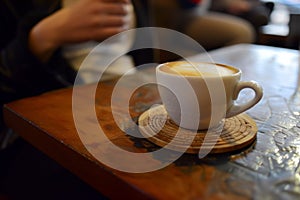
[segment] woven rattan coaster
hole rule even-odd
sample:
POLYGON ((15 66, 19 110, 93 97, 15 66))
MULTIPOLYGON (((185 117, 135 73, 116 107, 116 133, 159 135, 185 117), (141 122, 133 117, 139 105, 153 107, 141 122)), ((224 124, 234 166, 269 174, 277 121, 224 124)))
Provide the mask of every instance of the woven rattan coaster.
POLYGON ((257 127, 254 120, 246 114, 242 114, 226 119, 223 126, 212 130, 200 130, 196 131, 180 128, 167 116, 164 106, 160 105, 161 106, 153 107, 141 114, 139 118, 139 129, 142 135, 155 144, 161 147, 163 147, 177 151, 182 151, 188 153, 199 153, 200 146, 202 150, 207 150, 211 153, 222 153, 229 152, 241 149, 251 144, 256 139, 257 127))

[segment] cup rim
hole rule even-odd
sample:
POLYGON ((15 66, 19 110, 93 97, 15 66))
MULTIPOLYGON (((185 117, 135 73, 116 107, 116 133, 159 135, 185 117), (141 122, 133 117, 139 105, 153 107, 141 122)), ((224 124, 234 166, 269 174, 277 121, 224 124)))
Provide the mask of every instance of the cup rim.
MULTIPOLYGON (((169 63, 187 62, 193 64, 193 63, 200 64, 211 64, 216 65, 222 67, 228 68, 234 71, 234 73, 220 76, 206 76, 203 78, 208 78, 225 77, 231 77, 236 76, 241 74, 241 69, 234 67, 230 65, 218 63, 211 62, 195 61, 169 61, 171 62, 167 62, 159 64, 156 68, 156 71, 162 73, 166 75, 174 76, 178 76, 178 74, 173 74, 165 72, 159 69, 163 66, 169 63)), ((198 77, 200 76, 186 75, 182 75, 180 76, 187 77, 198 77)))

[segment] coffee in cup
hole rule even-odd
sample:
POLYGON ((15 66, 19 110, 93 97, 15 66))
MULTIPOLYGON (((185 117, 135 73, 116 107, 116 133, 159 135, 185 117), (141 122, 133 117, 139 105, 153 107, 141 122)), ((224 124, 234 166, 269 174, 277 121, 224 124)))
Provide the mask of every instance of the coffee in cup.
POLYGON ((239 114, 249 109, 260 101, 263 94, 261 86, 254 81, 240 81, 242 70, 231 66, 221 64, 200 62, 176 61, 160 64, 156 69, 156 75, 159 93, 163 104, 170 118, 180 127, 194 130, 211 128, 219 126, 223 122, 225 118, 231 117, 239 114), (250 88, 255 92, 255 96, 251 98, 245 103, 237 104, 236 100, 240 92, 243 88, 250 88))

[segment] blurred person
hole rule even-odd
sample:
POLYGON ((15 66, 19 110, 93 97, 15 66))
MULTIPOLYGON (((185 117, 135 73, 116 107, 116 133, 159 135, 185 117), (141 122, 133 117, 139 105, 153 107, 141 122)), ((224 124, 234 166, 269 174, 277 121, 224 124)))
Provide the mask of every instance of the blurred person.
POLYGON ((173 29, 183 33, 191 37, 207 50, 211 50, 217 48, 240 43, 253 43, 255 39, 255 32, 252 25, 247 21, 237 17, 227 14, 209 11, 211 4, 211 0, 172 0, 156 1, 150 0, 149 3, 150 11, 154 18, 153 23, 154 25, 173 29))
MULTIPOLYGON (((21 1, 13 0, 0 0, 0 70, 0 99, 1 111, 3 104, 17 99, 40 94, 44 92, 73 85, 77 71, 84 57, 96 46, 102 41, 114 35, 133 27, 135 22, 133 10, 130 0, 65 0, 61 1, 57 0, 25 0, 21 1)), ((81 78, 83 83, 89 83, 95 81, 97 77, 93 77, 86 75, 81 78)), ((0 141, 5 139, 2 133, 5 129, 1 113, 0 118, 0 141)), ((90 74, 94 73, 93 70, 104 70, 98 65, 90 70, 90 74)), ((132 40, 122 41, 121 46, 125 46, 126 41, 129 47, 132 40)), ((129 69, 132 65, 130 58, 127 58, 129 69)), ((124 71, 118 65, 120 72, 124 71)))
POLYGON ((263 2, 259 0, 212 0, 212 3, 210 9, 212 11, 220 12, 230 14, 235 16, 240 17, 250 22, 254 27, 257 33, 262 25, 267 25, 269 22, 270 15, 273 10, 274 6, 274 3, 270 1, 271 2, 263 2))

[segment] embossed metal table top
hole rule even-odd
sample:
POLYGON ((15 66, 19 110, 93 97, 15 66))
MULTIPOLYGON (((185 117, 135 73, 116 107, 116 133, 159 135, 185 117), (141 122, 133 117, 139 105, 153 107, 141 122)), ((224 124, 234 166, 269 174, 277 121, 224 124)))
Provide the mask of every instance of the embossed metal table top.
MULTIPOLYGON (((114 198, 149 199, 300 199, 300 125, 299 106, 291 101, 297 84, 299 52, 294 50, 254 45, 237 45, 216 50, 209 53, 213 61, 241 68, 243 72, 242 80, 254 80, 260 83, 264 90, 264 97, 258 104, 246 112, 256 122, 258 129, 256 141, 245 149, 224 154, 209 155, 201 159, 196 155, 190 154, 179 155, 170 151, 158 160, 156 152, 161 148, 135 134, 130 136, 130 132, 137 133, 136 124, 139 116, 153 105, 161 103, 155 84, 155 74, 153 68, 139 71, 119 84, 115 81, 78 87, 75 100, 72 88, 65 89, 47 93, 39 96, 24 99, 5 105, 4 114, 6 123, 29 142, 77 175, 106 196, 114 198), (148 167, 164 166, 156 170, 133 173, 119 170, 134 166, 144 165, 148 167), (95 104, 91 112, 87 102, 90 98, 94 99, 95 104), (72 109, 72 99, 82 106, 72 109), (76 112, 82 113, 84 117, 76 121, 76 112), (97 135, 99 126, 106 137, 97 135), (129 155, 121 154, 112 145, 121 149, 129 155), (143 154, 147 155, 141 164, 138 158, 143 154), (127 157, 133 160, 129 163, 121 163, 127 157), (124 100, 128 102, 128 107, 121 106, 124 100), (139 80, 142 87, 134 88, 139 80), (122 165, 117 169, 114 163, 122 165), (81 134, 77 134, 80 127, 81 134), (95 87, 96 93, 92 95, 95 87)), ((207 58, 202 55, 197 55, 189 60, 202 61, 207 58)), ((240 96, 240 102, 245 96, 252 95, 250 91, 245 90, 240 96)))

